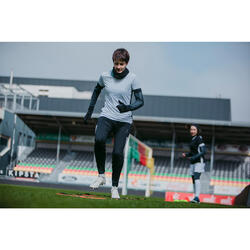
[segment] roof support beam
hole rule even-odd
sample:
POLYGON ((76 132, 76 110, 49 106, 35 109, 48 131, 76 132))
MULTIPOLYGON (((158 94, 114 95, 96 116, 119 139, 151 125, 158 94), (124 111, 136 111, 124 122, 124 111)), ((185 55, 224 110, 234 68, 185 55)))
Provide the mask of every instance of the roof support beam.
POLYGON ((61 136, 61 126, 59 126, 58 135, 57 150, 56 164, 58 165, 59 163, 60 150, 61 136))
POLYGON ((213 130, 212 134, 213 132, 211 146, 211 151, 210 166, 210 177, 211 179, 213 169, 214 161, 214 153, 215 141, 215 137, 214 128, 213 126, 213 130))
POLYGON ((176 136, 174 124, 172 125, 173 127, 172 141, 171 154, 171 162, 170 169, 170 173, 173 173, 174 162, 175 148, 175 138, 176 136))
POLYGON ((68 132, 65 128, 63 125, 62 127, 62 125, 54 115, 53 118, 56 122, 59 127, 61 127, 61 129, 67 134, 71 134, 69 133, 68 132))

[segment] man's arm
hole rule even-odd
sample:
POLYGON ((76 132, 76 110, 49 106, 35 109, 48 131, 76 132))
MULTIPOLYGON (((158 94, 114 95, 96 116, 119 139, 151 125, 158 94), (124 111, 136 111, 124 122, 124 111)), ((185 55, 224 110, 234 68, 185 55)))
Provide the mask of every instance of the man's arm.
POLYGON ((129 105, 126 105, 120 101, 119 100, 119 105, 117 105, 118 110, 119 108, 120 113, 128 112, 129 111, 133 111, 138 109, 144 105, 144 100, 141 88, 139 89, 137 89, 133 90, 133 91, 135 98, 135 102, 129 105))
POLYGON ((89 106, 88 110, 85 116, 84 117, 84 123, 87 124, 87 122, 91 117, 94 110, 95 105, 98 98, 101 92, 101 90, 105 87, 100 86, 98 82, 93 92, 89 106))

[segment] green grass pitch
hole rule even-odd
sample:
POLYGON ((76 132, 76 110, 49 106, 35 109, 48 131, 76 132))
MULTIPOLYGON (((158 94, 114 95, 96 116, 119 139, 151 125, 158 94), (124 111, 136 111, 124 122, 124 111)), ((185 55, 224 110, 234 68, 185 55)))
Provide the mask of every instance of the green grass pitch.
POLYGON ((111 199, 110 193, 105 193, 89 192, 59 189, 24 186, 0 184, 0 207, 3 208, 231 208, 237 206, 230 206, 206 203, 194 204, 186 202, 165 202, 163 198, 157 198, 153 197, 147 198, 140 196, 131 195, 125 196, 121 196, 120 200, 111 199), (93 197, 102 199, 91 199, 93 197), (58 195, 59 192, 62 195, 58 195))

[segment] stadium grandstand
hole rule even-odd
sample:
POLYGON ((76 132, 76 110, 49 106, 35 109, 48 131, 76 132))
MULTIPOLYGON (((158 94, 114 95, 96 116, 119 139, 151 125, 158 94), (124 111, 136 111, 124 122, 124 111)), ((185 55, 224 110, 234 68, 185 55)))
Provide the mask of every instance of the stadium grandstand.
MULTIPOLYGON (((90 98, 96 83, 95 81, 86 81, 13 77, 0 76, 0 112, 7 112, 16 116, 30 129, 31 138, 37 137, 34 143, 21 143, 21 139, 16 138, 16 156, 11 155, 8 162, 2 169, 2 174, 9 178, 27 178, 42 182, 79 184, 89 185, 97 173, 93 151, 95 126, 104 101, 103 92, 98 99, 92 119, 87 125, 83 124, 83 117, 87 110, 90 98), (19 149, 25 144, 26 149, 25 153, 19 149)), ((181 157, 181 153, 188 151, 189 134, 186 128, 186 124, 199 123, 202 130, 202 135, 207 146, 206 163, 206 171, 202 176, 202 193, 230 195, 237 195, 246 186, 250 184, 250 123, 236 123, 231 121, 231 104, 229 99, 215 98, 205 98, 144 95, 145 106, 134 112, 133 135, 153 149, 154 165, 154 176, 151 189, 158 192, 175 191, 192 192, 192 181, 189 175, 189 162, 181 157)), ((147 169, 137 161, 134 161, 128 175, 128 189, 145 190, 147 175, 147 169)), ((111 169, 112 135, 111 134, 107 144, 106 173, 108 178, 107 185, 110 185, 111 169)), ((1 154, 9 141, 9 150, 13 142, 13 134, 1 131, 1 154)), ((1 115, 0 128, 4 121, 1 115)), ((123 173, 121 179, 121 186, 123 181, 123 173)))

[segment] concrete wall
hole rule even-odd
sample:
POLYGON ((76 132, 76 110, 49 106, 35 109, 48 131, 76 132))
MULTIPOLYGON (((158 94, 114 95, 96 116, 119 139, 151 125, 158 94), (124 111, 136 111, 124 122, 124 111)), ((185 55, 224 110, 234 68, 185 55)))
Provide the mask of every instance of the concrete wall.
POLYGON ((35 146, 35 134, 18 116, 10 111, 6 110, 3 110, 3 115, 2 120, 0 124, 0 134, 6 137, 11 138, 10 149, 10 150, 0 157, 0 169, 4 169, 5 170, 7 166, 10 162, 11 160, 15 160, 17 157, 18 150, 18 146, 21 145, 32 147, 34 148, 35 146))

